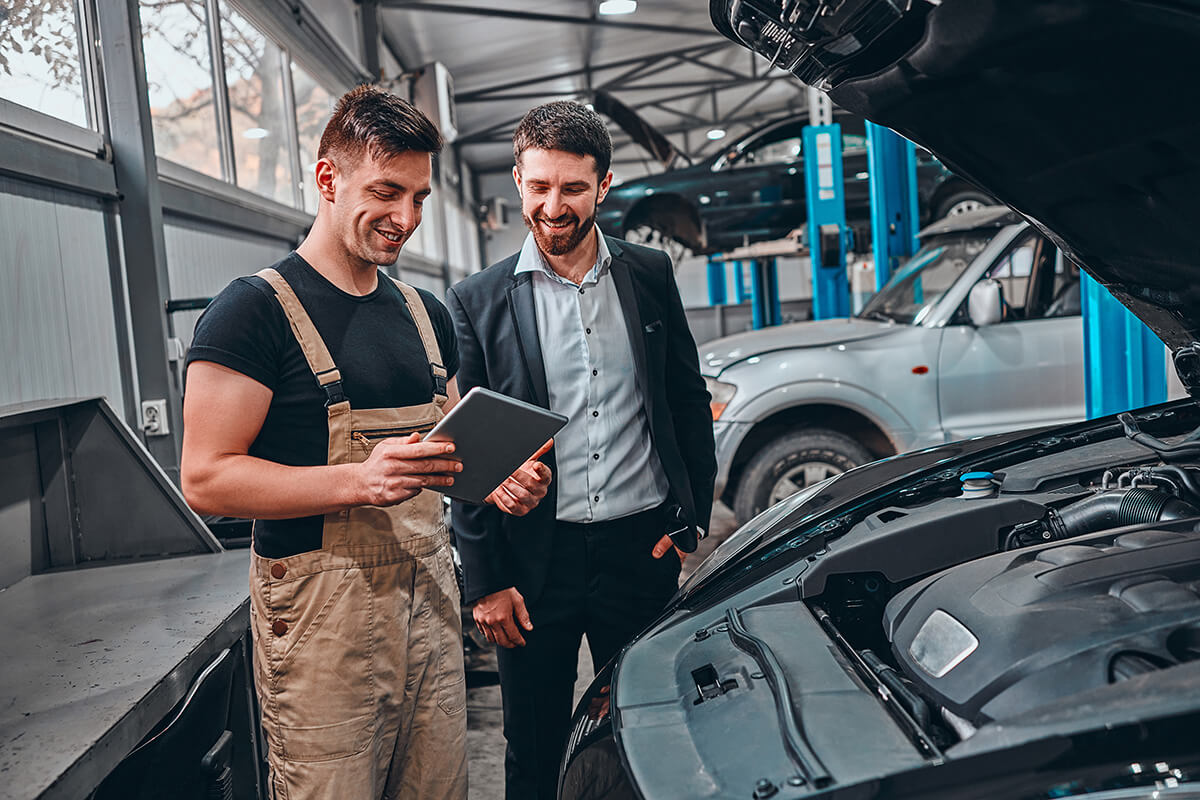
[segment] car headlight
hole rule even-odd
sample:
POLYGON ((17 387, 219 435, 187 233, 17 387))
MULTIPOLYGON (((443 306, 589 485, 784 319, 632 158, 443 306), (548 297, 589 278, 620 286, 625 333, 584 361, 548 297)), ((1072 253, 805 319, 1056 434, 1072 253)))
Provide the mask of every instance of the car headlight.
POLYGON ((736 385, 718 380, 710 377, 705 377, 706 387, 711 397, 710 405, 714 422, 718 421, 736 392, 736 385))

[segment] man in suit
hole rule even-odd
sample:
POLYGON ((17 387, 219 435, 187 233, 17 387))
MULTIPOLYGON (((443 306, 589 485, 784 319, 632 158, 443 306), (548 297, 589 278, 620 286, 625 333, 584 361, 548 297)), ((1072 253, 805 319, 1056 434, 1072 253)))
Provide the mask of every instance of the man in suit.
POLYGON ((709 399, 668 257, 662 252, 603 236, 595 223, 596 208, 611 186, 611 138, 596 112, 573 102, 555 102, 531 110, 514 131, 515 179, 530 232, 520 252, 461 282, 447 293, 460 350, 459 383, 464 392, 478 385, 540 405, 570 417, 545 460, 557 476, 544 502, 523 518, 507 518, 493 509, 455 504, 451 513, 465 572, 464 602, 474 602, 474 619, 486 638, 497 643, 506 740, 506 793, 509 800, 555 797, 559 761, 567 737, 581 636, 585 634, 597 670, 659 614, 677 587, 681 556, 668 533, 690 550, 709 523, 716 468, 709 399))

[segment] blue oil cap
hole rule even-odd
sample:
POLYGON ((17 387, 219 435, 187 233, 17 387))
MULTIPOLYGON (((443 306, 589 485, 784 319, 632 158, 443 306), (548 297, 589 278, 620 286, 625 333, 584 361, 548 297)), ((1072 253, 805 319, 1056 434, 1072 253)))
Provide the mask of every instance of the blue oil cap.
POLYGON ((985 480, 989 481, 994 479, 994 473, 983 471, 977 471, 964 474, 960 477, 962 481, 975 480, 985 480))

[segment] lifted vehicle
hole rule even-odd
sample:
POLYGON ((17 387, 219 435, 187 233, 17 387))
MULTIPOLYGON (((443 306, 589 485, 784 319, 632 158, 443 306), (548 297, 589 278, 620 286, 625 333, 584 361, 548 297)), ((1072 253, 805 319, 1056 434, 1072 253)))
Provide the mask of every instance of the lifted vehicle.
POLYGON ((739 334, 708 343, 701 348, 701 364, 712 397, 718 460, 717 493, 744 523, 771 505, 812 484, 879 457, 968 437, 1084 418, 1083 353, 1078 269, 1064 258, 1052 242, 1005 207, 988 207, 940 221, 920 232, 921 248, 855 318, 798 323, 739 334))
MULTIPOLYGON (((758 128, 702 163, 615 185, 598 209, 597 220, 602 230, 635 241, 663 246, 677 259, 685 248, 699 255, 728 250, 750 242, 784 238, 807 219, 802 131, 809 121, 807 116, 779 119, 758 128)), ((955 175, 923 151, 917 167, 919 207, 922 221, 959 213, 995 203, 989 195, 955 175)), ((847 219, 864 250, 870 238, 870 209, 867 146, 861 120, 843 125, 844 178, 847 219)))
POLYGON ((1200 104, 1179 98, 1180 79, 1200 73, 1200 3, 1080 2, 1073 0, 847 0, 841 3, 710 0, 718 28, 830 93, 838 104, 902 132, 1008 202, 1135 312, 1173 349, 1176 370, 1192 399, 1082 423, 952 443, 882 460, 820 482, 769 509, 720 546, 681 589, 662 616, 601 670, 576 711, 561 774, 560 797, 764 798, 1157 798, 1200 797, 1200 434, 1200 161, 1189 155, 1200 133, 1200 104), (1137 120, 1112 115, 1103 98, 1138 97, 1137 120))

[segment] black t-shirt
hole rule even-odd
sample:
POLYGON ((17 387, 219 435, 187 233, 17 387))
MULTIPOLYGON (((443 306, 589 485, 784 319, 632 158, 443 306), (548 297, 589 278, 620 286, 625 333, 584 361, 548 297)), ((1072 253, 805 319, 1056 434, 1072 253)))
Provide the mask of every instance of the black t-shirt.
MULTIPOLYGON (((274 391, 263 427, 249 451, 252 456, 291 466, 325 465, 328 460, 328 422, 325 393, 314 378, 273 289, 260 277, 234 279, 212 302, 197 323, 187 362, 212 361, 244 374, 274 391)), ((377 289, 367 296, 354 296, 337 288, 294 252, 273 266, 293 288, 324 342, 341 374, 345 393, 353 409, 392 408, 424 404, 433 401, 433 379, 422 342, 402 294, 390 278, 380 272, 377 289)), ((322 516, 293 519, 257 521, 255 528, 255 549, 262 557, 279 558, 321 548, 323 520, 322 516)), ((458 369, 457 344, 450 312, 429 292, 418 290, 432 323, 447 373, 452 378, 458 369)))

